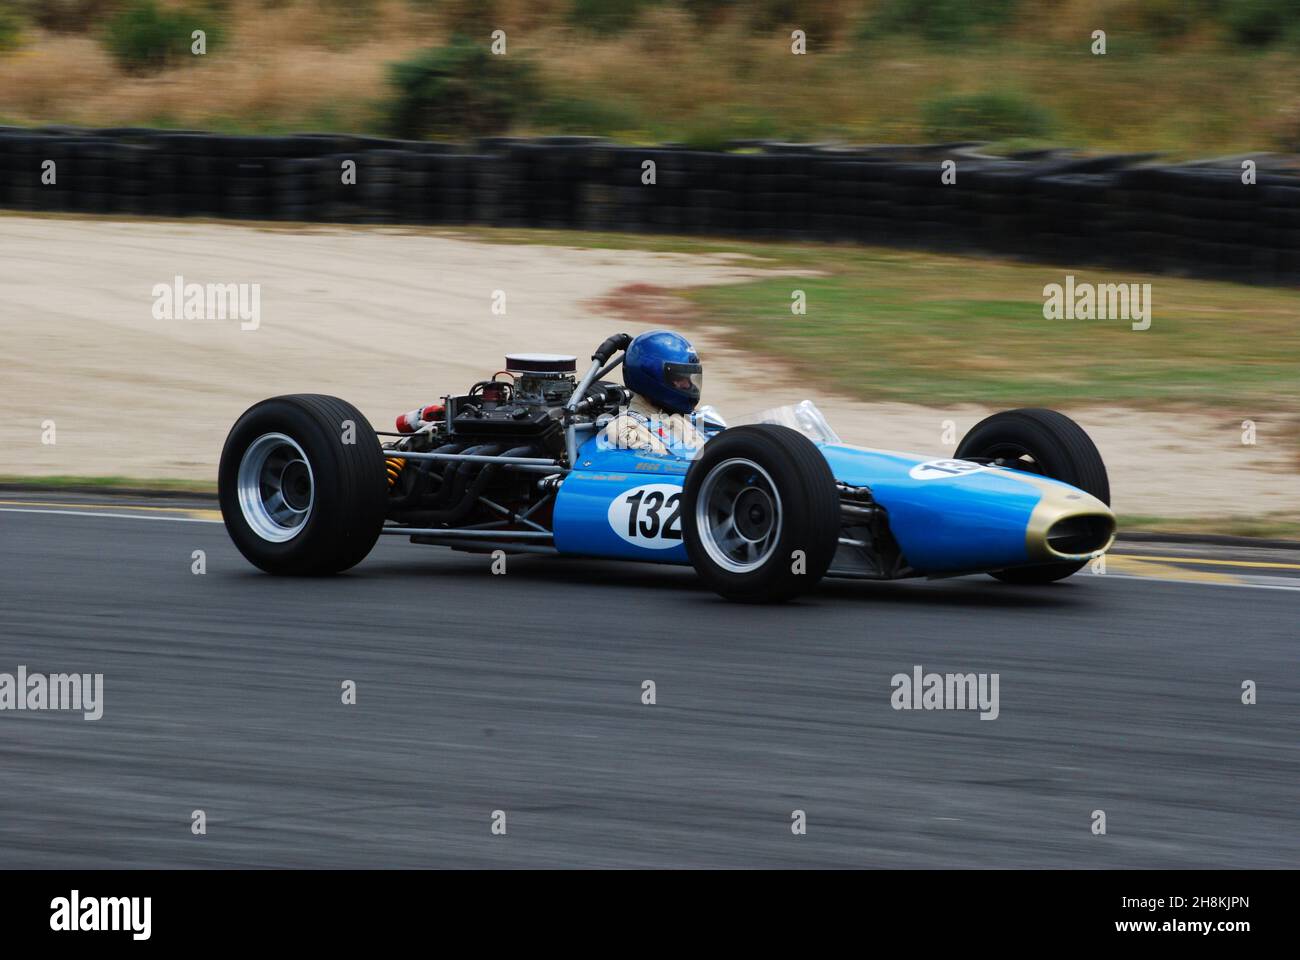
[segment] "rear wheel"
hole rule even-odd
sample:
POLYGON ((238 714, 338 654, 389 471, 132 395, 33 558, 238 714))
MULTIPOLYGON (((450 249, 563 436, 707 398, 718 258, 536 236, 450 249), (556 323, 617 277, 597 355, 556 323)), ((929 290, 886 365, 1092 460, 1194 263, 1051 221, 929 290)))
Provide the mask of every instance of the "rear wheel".
MULTIPOLYGON (((1010 468, 1039 474, 1077 487, 1109 505, 1110 493, 1107 473, 1099 451, 1085 431, 1073 420, 1056 411, 1039 408, 1024 408, 995 414, 976 424, 961 441, 954 456, 959 459, 988 459, 1010 468)), ((1071 576, 1086 564, 1085 560, 1012 568, 991 573, 995 578, 1014 584, 1044 584, 1071 576)))
POLYGON ((250 562, 269 573, 293 575, 328 575, 350 568, 364 558, 376 543, 386 512, 386 484, 383 459, 377 436, 364 416, 349 403, 324 395, 289 395, 266 400, 250 408, 234 425, 224 445, 219 470, 219 499, 226 527, 235 545, 250 562))
POLYGON ((728 599, 748 602, 782 602, 816 586, 827 570, 837 547, 840 522, 839 500, 830 466, 815 445, 802 434, 782 426, 763 424, 728 429, 707 444, 685 479, 683 502, 684 536, 688 554, 698 574, 711 588, 728 599))

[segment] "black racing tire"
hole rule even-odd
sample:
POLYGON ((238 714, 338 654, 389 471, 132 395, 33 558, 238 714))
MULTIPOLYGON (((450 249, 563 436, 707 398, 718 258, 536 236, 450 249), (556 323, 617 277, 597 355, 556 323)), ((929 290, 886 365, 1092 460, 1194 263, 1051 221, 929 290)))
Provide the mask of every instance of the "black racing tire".
MULTIPOLYGON (((961 441, 955 453, 957 459, 986 458, 1007 460, 1007 466, 1032 472, 1075 486, 1109 505, 1110 495, 1108 475, 1100 454, 1090 437, 1075 421, 1057 411, 1041 408, 1023 408, 994 414, 976 424, 961 441)), ((1066 578, 1087 564, 1084 560, 1013 568, 992 572, 991 576, 1008 583, 1026 585, 1050 583, 1066 578)))
POLYGON ((383 456, 377 435, 365 417, 352 405, 331 396, 303 394, 270 398, 249 408, 232 427, 222 451, 218 478, 219 500, 227 531, 241 554, 257 567, 272 574, 303 576, 329 575, 349 569, 367 556, 379 537, 386 513, 387 490, 383 456), (279 506, 266 506, 275 496, 269 491, 280 491, 279 506), (248 470, 240 476, 247 458, 248 470))
POLYGON ((803 434, 783 426, 759 423, 725 430, 705 446, 685 478, 683 498, 683 535, 688 554, 699 577, 722 597, 733 601, 774 603, 787 601, 813 588, 824 576, 837 549, 840 526, 839 496, 830 466, 816 446, 803 434), (708 517, 722 518, 731 507, 730 539, 719 532, 726 523, 712 523, 708 517))

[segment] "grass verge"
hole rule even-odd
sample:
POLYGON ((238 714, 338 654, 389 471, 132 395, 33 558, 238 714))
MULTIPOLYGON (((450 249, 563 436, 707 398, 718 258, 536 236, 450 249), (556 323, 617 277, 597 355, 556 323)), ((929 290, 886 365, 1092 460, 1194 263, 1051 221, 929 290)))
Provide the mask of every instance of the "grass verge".
POLYGON ((1280 513, 1255 517, 1235 515, 1211 518, 1184 518, 1138 515, 1118 515, 1119 534, 1138 532, 1162 534, 1203 535, 1211 534, 1264 539, 1292 540, 1300 541, 1300 515, 1280 513))
POLYGON ((1110 270, 1019 263, 866 249, 856 254, 829 256, 822 266, 830 275, 796 280, 787 277, 694 290, 688 295, 708 320, 728 326, 735 338, 792 361, 809 374, 829 378, 837 389, 861 398, 945 404, 973 402, 996 406, 1058 404, 1267 404, 1269 409, 1300 394, 1300 339, 1295 330, 1295 292, 1167 277, 1142 276, 1110 270), (1064 282, 1069 273, 1080 283, 1151 283, 1151 328, 1135 332, 1128 320, 1062 320, 1043 317, 1044 286, 1064 282), (807 312, 797 316, 791 309, 795 289, 804 291, 807 312))

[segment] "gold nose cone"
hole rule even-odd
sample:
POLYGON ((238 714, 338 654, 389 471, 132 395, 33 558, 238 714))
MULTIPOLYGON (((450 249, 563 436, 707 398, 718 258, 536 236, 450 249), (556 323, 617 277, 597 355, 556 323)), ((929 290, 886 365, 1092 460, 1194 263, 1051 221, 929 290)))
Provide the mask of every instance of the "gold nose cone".
POLYGON ((1037 487, 1041 495, 1031 514, 1026 530, 1026 551, 1030 562, 1053 562, 1065 560, 1083 560, 1102 553, 1112 545, 1116 531, 1116 518, 1110 508, 1097 498, 1080 490, 1068 488, 1029 473, 995 468, 996 472, 1037 487))

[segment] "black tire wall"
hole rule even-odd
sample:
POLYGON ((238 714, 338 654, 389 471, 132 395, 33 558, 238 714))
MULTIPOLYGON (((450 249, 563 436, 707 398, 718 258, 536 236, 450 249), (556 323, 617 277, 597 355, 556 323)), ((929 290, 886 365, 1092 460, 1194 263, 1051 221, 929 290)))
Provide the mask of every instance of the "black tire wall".
POLYGON ((357 223, 456 224, 694 234, 760 239, 840 241, 998 254, 1059 262, 1277 284, 1300 285, 1300 169, 1283 158, 1259 156, 1256 184, 1243 184, 1239 166, 1155 165, 1145 156, 1080 157, 1049 150, 996 159, 965 145, 841 147, 744 141, 745 152, 619 146, 594 137, 554 137, 531 140, 497 137, 461 145, 338 135, 246 136, 140 129, 0 128, 0 209, 75 213, 357 223), (956 183, 941 183, 942 163, 956 161, 956 183), (57 182, 42 183, 44 163, 56 162, 57 182), (343 164, 356 163, 355 183, 343 183, 343 164), (655 183, 645 183, 645 161, 655 162, 655 183))

